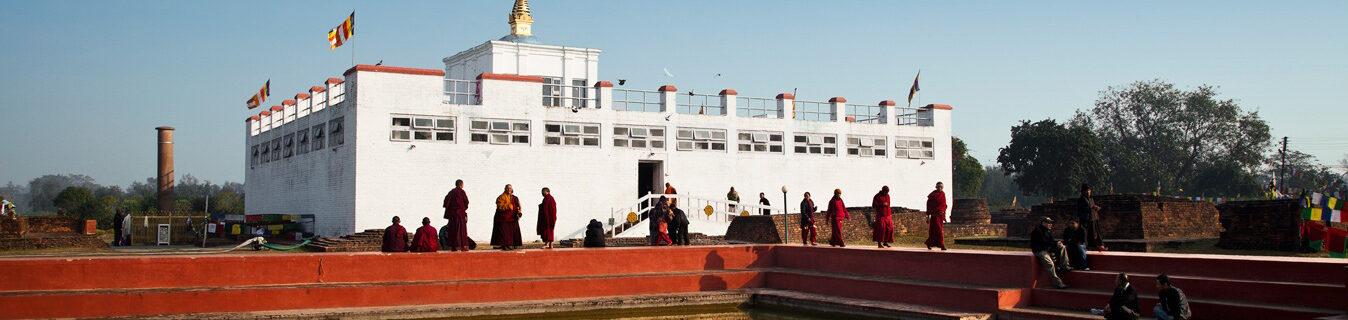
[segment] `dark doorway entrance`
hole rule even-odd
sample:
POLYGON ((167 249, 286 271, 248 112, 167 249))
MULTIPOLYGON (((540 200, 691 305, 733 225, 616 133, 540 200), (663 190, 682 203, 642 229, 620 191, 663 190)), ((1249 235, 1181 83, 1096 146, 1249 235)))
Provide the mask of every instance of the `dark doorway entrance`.
POLYGON ((662 168, 662 162, 656 161, 641 161, 638 165, 638 198, 657 191, 663 192, 663 189, 660 188, 663 181, 662 168))

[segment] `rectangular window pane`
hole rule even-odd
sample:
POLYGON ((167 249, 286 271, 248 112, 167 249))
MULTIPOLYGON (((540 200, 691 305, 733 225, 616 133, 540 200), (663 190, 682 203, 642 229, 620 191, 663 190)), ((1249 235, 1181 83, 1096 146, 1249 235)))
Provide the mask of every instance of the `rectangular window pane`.
POLYGON ((665 136, 664 131, 664 129, 650 129, 650 136, 655 137, 661 137, 665 136))
POLYGON ((392 125, 395 126, 401 126, 403 127, 410 126, 411 122, 410 118, 400 117, 394 117, 396 118, 392 118, 392 125))
POLYGON ((475 133, 471 134, 470 139, 473 142, 488 142, 488 135, 484 133, 475 133))
POLYGON ((427 131, 415 131, 414 134, 414 139, 417 140, 431 140, 432 136, 431 132, 427 131))
POLYGON ((632 145, 631 146, 635 148, 645 148, 647 144, 647 140, 633 140, 631 141, 632 145))
POLYGON ((627 147, 628 145, 628 140, 624 139, 614 139, 614 146, 617 147, 627 147))
POLYGON ((402 130, 394 130, 396 131, 392 131, 391 139, 396 140, 406 140, 410 139, 410 131, 402 130))
POLYGON ((471 125, 471 129, 478 130, 484 130, 488 129, 489 125, 489 123, 485 121, 472 121, 471 125))
POLYGON ((509 143, 510 139, 509 135, 503 134, 492 134, 491 137, 491 143, 496 144, 505 144, 509 143))
POLYGON ((664 141, 662 140, 653 140, 649 142, 651 148, 662 149, 664 149, 664 141))
POLYGON ((454 120, 450 119, 440 119, 436 120, 436 128, 441 129, 449 129, 454 127, 454 120))
POLYGON ((545 137, 545 144, 550 145, 560 145, 561 143, 561 137, 545 137))
POLYGON ((491 130, 494 131, 509 131, 510 129, 510 123, 497 121, 498 122, 491 122, 491 130))
POLYGON ((561 131, 561 125, 553 124, 545 124, 545 131, 551 133, 560 133, 561 131))
POLYGON ((518 123, 513 123, 512 126, 513 131, 522 132, 527 132, 529 129, 529 123, 520 122, 518 123))
POLYGON ((512 142, 515 143, 524 144, 528 144, 529 142, 529 136, 527 135, 515 135, 513 136, 512 137, 512 142))
POLYGON ((436 132, 435 135, 435 140, 440 141, 453 141, 454 133, 450 132, 446 132, 440 131, 442 132, 436 132))
POLYGON ((414 127, 421 128, 429 128, 433 126, 433 119, 425 118, 415 118, 414 121, 414 127))

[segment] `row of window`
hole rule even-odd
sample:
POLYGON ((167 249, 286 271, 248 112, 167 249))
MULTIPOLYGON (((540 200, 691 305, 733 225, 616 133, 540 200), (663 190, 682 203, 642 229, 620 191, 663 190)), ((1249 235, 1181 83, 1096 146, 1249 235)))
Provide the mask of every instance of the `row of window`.
POLYGON ((344 117, 338 117, 327 122, 314 125, 310 127, 302 128, 275 138, 270 141, 263 141, 250 147, 251 160, 249 166, 256 166, 260 164, 276 161, 307 153, 324 149, 326 141, 326 146, 336 147, 344 144, 344 117))
MULTIPOLYGON (((393 115, 391 127, 391 141, 455 141, 456 122, 452 117, 393 115)), ((526 120, 472 119, 469 129, 470 143, 505 144, 530 144, 530 122, 526 120)), ((594 123, 545 122, 543 139, 545 145, 600 147, 601 135, 600 124, 594 123)), ((658 126, 614 125, 613 130, 613 146, 618 148, 665 149, 666 129, 658 126)), ((726 129, 678 128, 675 135, 675 151, 725 151, 729 143, 726 129)), ((739 131, 736 142, 739 152, 754 153, 785 153, 787 149, 784 133, 777 131, 739 131)), ((822 133, 795 133, 791 152, 799 154, 838 155, 840 148, 837 135, 822 133)), ((848 137, 842 148, 851 156, 868 157, 888 157, 887 137, 855 135, 848 137)), ((934 159, 934 138, 900 137, 895 139, 894 154, 896 158, 934 159)))

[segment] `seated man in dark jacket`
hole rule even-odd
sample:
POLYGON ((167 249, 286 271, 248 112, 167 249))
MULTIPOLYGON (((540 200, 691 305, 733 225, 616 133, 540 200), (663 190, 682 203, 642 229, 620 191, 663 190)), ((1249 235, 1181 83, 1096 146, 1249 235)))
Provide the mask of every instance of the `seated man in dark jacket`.
POLYGON ((1066 250, 1070 257, 1069 261, 1073 269, 1086 270, 1090 270, 1087 259, 1087 245, 1086 230, 1080 226, 1079 222, 1075 220, 1068 220, 1068 227, 1063 230, 1063 237, 1062 242, 1065 244, 1066 250))
POLYGON ((1033 254, 1048 274, 1054 286, 1060 289, 1067 287, 1059 277, 1056 272, 1063 271, 1069 271, 1070 267, 1065 260, 1066 255, 1065 250, 1065 246, 1060 242, 1055 240, 1051 231, 1053 224, 1053 220, 1047 216, 1040 219, 1040 223, 1031 233, 1031 247, 1033 254))
POLYGON ((587 226, 584 241, 584 247, 606 247, 605 238, 605 232, 602 225, 598 220, 592 219, 587 226))
POLYGON ((1116 279, 1116 287, 1109 301, 1104 310, 1104 315, 1106 320, 1136 320, 1140 317, 1136 290, 1130 285, 1127 273, 1120 273, 1116 279))
POLYGON ((1182 291, 1178 288, 1173 286, 1167 274, 1162 274, 1157 277, 1158 288, 1160 288, 1158 295, 1159 302, 1153 309, 1155 315, 1158 320, 1186 320, 1191 318, 1191 315, 1187 299, 1182 291))

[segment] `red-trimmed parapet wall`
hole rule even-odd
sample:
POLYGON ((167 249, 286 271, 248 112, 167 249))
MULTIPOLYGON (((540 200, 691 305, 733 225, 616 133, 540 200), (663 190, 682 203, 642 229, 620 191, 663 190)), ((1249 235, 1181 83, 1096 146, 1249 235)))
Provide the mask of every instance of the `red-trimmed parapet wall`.
MULTIPOLYGON (((1047 290, 1046 279, 1028 252, 892 250, 764 245, 745 246, 660 247, 421 253, 332 253, 0 259, 0 318, 98 317, 474 303, 643 295, 751 289, 774 289, 885 302, 913 304, 1023 318, 1037 318, 1033 306, 1049 306, 1066 310, 1084 310, 1102 303, 1091 299, 1109 292, 1098 283, 1113 271, 1073 274, 1068 279, 1089 291, 1047 290)), ((1343 301, 1347 261, 1324 259, 1285 259, 1109 253, 1097 256, 1096 269, 1148 273, 1168 270, 1185 282, 1181 284, 1194 300, 1194 309, 1217 314, 1228 302, 1201 301, 1203 294, 1267 290, 1287 293, 1287 298, 1262 297, 1259 305, 1236 308, 1250 317, 1265 316, 1297 308, 1299 314, 1332 314, 1321 305, 1301 305, 1300 287, 1319 300, 1343 301), (1287 283, 1314 279, 1308 276, 1267 276, 1255 271, 1238 271, 1243 264, 1281 274, 1324 274, 1324 283, 1287 283)), ((1142 292, 1144 302, 1153 303, 1154 292, 1142 292)), ((1150 281, 1143 274, 1134 281, 1150 281)))

